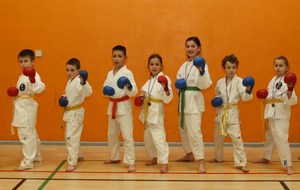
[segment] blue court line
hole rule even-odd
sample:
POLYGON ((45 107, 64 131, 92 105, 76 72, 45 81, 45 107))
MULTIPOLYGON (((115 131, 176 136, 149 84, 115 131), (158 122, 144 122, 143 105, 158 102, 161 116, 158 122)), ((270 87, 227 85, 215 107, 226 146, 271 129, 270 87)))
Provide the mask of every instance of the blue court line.
POLYGON ((50 175, 41 185, 38 189, 38 190, 42 190, 53 177, 64 164, 66 161, 67 160, 63 160, 57 167, 50 175))

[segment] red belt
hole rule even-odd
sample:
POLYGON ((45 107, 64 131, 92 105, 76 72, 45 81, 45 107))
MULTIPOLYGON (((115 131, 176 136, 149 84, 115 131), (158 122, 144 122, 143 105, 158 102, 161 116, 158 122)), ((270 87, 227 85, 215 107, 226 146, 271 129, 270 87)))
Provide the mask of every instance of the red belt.
POLYGON ((117 103, 120 102, 124 101, 129 99, 129 96, 122 96, 124 97, 113 99, 115 98, 109 98, 111 102, 112 101, 113 102, 112 113, 112 119, 115 119, 117 106, 117 103))

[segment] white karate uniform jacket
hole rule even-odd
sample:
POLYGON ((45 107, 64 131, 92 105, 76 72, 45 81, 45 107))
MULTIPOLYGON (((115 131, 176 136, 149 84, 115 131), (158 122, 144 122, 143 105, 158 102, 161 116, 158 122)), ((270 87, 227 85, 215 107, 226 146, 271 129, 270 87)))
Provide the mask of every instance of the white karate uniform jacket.
MULTIPOLYGON (((169 77, 165 75, 167 79, 168 81, 168 86, 170 94, 171 95, 167 96, 162 86, 157 80, 158 76, 164 75, 161 71, 155 77, 151 77, 143 86, 141 90, 143 95, 146 97, 149 97, 149 92, 150 94, 150 98, 152 98, 162 100, 162 103, 149 102, 152 104, 148 108, 148 114, 146 123, 157 124, 160 117, 163 121, 164 119, 164 103, 170 103, 173 98, 173 94, 171 86, 171 81, 169 77)), ((139 118, 144 124, 144 110, 143 108, 140 114, 139 118)))
MULTIPOLYGON (((34 98, 19 98, 17 97, 14 101, 14 115, 13 120, 11 125, 14 127, 35 127, 36 123, 37 110, 38 104, 34 99, 34 98)), ((38 73, 36 71, 36 77, 35 75, 36 82, 32 84, 29 80, 28 76, 26 76, 22 74, 19 78, 17 83, 17 87, 19 91, 18 96, 22 97, 22 95, 29 95, 34 96, 34 94, 38 94, 44 91, 46 85, 42 82, 40 77, 38 73)))
MULTIPOLYGON (((238 104, 239 100, 242 99, 242 101, 250 101, 254 95, 252 94, 245 93, 246 87, 242 85, 242 81, 243 79, 235 75, 232 79, 228 86, 226 84, 226 77, 222 78, 218 80, 216 85, 215 92, 216 96, 221 97, 223 101, 223 104, 230 104, 228 105, 238 104)), ((240 123, 238 106, 237 105, 230 109, 229 109, 227 121, 227 124, 235 124, 240 123)), ((223 112, 224 110, 222 106, 221 106, 217 108, 217 116, 215 117, 215 121, 220 123, 222 120, 223 112)))

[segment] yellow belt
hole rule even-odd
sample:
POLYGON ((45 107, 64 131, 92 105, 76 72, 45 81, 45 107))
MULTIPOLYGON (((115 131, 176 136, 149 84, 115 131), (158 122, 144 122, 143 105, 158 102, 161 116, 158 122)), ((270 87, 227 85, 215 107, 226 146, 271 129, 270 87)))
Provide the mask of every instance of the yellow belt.
POLYGON ((263 102, 266 104, 271 104, 278 103, 282 103, 283 101, 279 99, 267 99, 263 102))
POLYGON ((227 121, 228 117, 229 109, 232 109, 237 107, 237 103, 233 103, 235 104, 223 104, 222 106, 224 110, 223 113, 222 117, 222 121, 220 123, 220 135, 227 136, 226 129, 227 121))
POLYGON ((160 99, 158 99, 146 97, 144 100, 143 104, 144 112, 144 125, 148 116, 148 109, 151 104, 150 102, 156 103, 160 103, 163 101, 160 99))
POLYGON ((82 104, 80 104, 78 105, 72 106, 68 106, 64 108, 66 111, 77 110, 81 108, 82 106, 82 104))
MULTIPOLYGON (((22 94, 24 95, 19 95, 14 98, 17 99, 21 99, 19 100, 28 99, 33 99, 34 97, 34 95, 28 94, 22 94)), ((11 135, 14 135, 15 133, 14 126, 11 126, 11 135)), ((13 115, 12 118, 14 118, 14 113, 15 105, 14 104, 15 104, 13 100, 13 106, 12 115, 13 115)))
POLYGON ((262 111, 261 113, 264 124, 263 122, 263 132, 265 132, 265 128, 266 130, 268 124, 268 120, 266 119, 264 119, 264 112, 266 104, 269 104, 282 103, 283 101, 279 99, 266 99, 265 101, 264 99, 262 111))
POLYGON ((24 95, 19 95, 14 98, 18 99, 30 99, 34 97, 33 95, 29 94, 22 94, 24 95))

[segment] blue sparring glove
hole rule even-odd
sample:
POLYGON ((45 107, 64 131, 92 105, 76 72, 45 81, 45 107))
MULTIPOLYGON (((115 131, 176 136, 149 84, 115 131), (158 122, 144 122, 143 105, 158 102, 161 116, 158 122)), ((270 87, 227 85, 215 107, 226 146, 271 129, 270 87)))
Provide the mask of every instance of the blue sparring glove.
POLYGON ((88 72, 85 70, 80 70, 79 73, 80 77, 84 80, 83 81, 82 85, 85 85, 88 77, 88 72))
POLYGON ((67 97, 63 96, 62 95, 59 99, 59 105, 62 107, 66 107, 67 106, 69 102, 68 103, 67 97))
POLYGON ((248 87, 246 86, 250 86, 250 89, 246 89, 246 91, 245 92, 249 94, 251 94, 253 88, 255 83, 254 79, 250 76, 246 77, 245 77, 242 82, 243 86, 248 87))
POLYGON ((203 57, 199 56, 197 56, 193 61, 193 65, 196 67, 201 67, 202 68, 202 72, 201 70, 200 73, 201 76, 204 75, 205 71, 205 64, 206 66, 205 59, 203 57))
POLYGON ((105 86, 103 89, 103 93, 104 95, 113 96, 115 94, 115 90, 111 87, 109 86, 105 86))
POLYGON ((123 76, 119 78, 117 82, 117 86, 122 89, 124 88, 124 86, 128 84, 129 85, 128 88, 129 90, 132 89, 132 84, 131 84, 129 79, 126 77, 123 76))
POLYGON ((223 103, 223 101, 221 97, 216 97, 212 99, 211 103, 213 107, 220 107, 223 103))
POLYGON ((175 82, 175 87, 180 90, 183 89, 187 88, 186 87, 186 83, 185 79, 177 79, 175 82))

